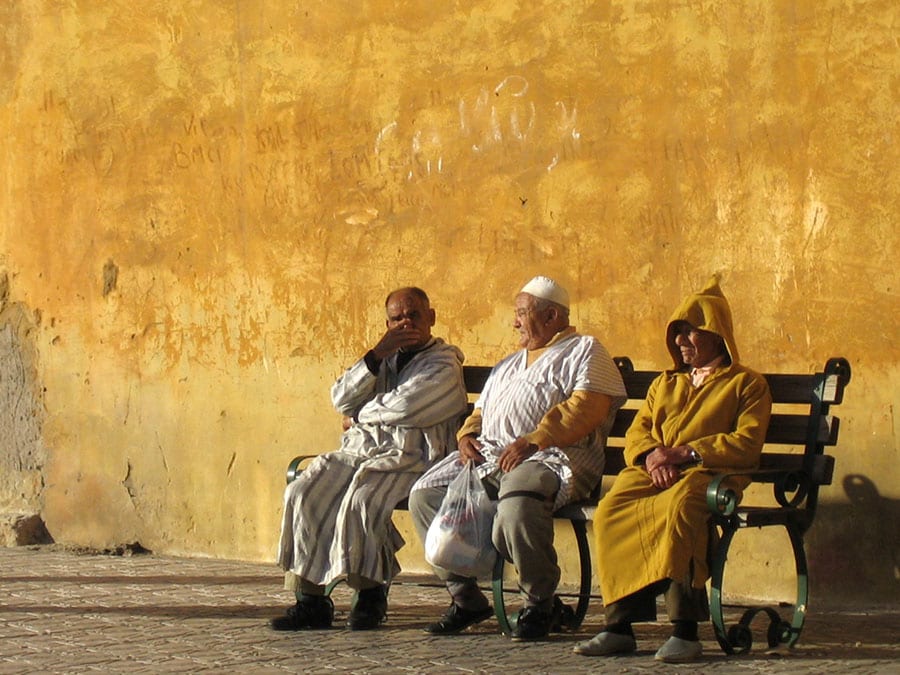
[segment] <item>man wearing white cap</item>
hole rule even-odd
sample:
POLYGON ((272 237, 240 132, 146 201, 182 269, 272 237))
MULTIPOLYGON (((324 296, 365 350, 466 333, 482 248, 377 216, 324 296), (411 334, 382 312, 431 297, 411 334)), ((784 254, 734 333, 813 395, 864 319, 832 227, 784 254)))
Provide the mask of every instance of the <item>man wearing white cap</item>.
MULTIPOLYGON (((521 349, 495 365, 471 414, 457 434, 459 450, 429 470, 413 487, 410 497, 410 510, 422 541, 453 479, 462 469, 465 462, 472 460, 489 494, 499 499, 491 537, 499 554, 516 565, 524 604, 512 638, 527 641, 546 637, 553 621, 554 597, 560 574, 553 542, 553 512, 568 502, 585 498, 602 476, 605 442, 617 410, 627 398, 621 376, 604 347, 594 337, 579 335, 569 323, 569 295, 563 287, 548 277, 538 276, 529 281, 516 296, 513 327, 519 332, 521 349)), ((442 618, 424 629, 434 635, 455 634, 489 617, 493 611, 475 580, 435 567, 436 574, 445 581, 453 601, 442 618)))

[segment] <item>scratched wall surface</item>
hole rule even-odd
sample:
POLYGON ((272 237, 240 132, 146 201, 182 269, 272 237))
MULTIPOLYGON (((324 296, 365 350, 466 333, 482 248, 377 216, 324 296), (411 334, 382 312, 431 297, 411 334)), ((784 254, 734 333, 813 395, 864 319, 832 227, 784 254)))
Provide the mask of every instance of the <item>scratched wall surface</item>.
MULTIPOLYGON (((876 556, 872 542, 894 532, 878 516, 897 505, 898 293, 897 9, 891 0, 764 2, 398 2, 70 2, 14 0, 0 7, 0 124, 4 138, 0 261, 9 272, 10 297, 40 317, 36 343, 45 395, 43 516, 56 540, 96 545, 134 541, 161 552, 269 559, 274 553, 284 465, 296 452, 333 449, 340 430, 327 398, 330 382, 380 335, 384 294, 392 286, 416 282, 432 293, 440 333, 463 348, 470 363, 492 363, 513 347, 509 302, 518 286, 538 271, 558 277, 576 298, 575 322, 642 367, 664 367, 663 324, 678 299, 718 271, 734 308, 744 360, 762 370, 813 370, 838 353, 853 363, 835 484, 823 494, 836 513, 817 525, 816 573, 827 580, 841 568, 829 552, 836 546, 866 561, 876 556), (859 476, 871 482, 869 498, 853 500, 859 476), (872 518, 862 539, 855 510, 872 518)), ((867 571, 869 588, 897 592, 897 559, 867 571)), ((779 553, 762 544, 753 549, 761 575, 779 553)), ((416 546, 402 560, 407 569, 423 568, 416 546)))
POLYGON ((42 470, 46 460, 41 431, 43 416, 39 379, 34 362, 33 321, 24 308, 16 304, 8 305, 8 276, 0 269, 0 541, 5 541, 3 516, 13 519, 39 514, 42 482, 42 470))

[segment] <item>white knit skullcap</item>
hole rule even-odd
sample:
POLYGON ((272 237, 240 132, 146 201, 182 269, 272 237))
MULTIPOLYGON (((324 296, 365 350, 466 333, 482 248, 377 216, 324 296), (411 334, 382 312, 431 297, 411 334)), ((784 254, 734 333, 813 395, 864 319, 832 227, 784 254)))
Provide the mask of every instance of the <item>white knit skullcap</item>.
POLYGON ((532 279, 521 289, 520 293, 526 293, 536 297, 551 301, 568 309, 569 307, 569 295, 567 291, 555 281, 545 276, 537 276, 532 279))

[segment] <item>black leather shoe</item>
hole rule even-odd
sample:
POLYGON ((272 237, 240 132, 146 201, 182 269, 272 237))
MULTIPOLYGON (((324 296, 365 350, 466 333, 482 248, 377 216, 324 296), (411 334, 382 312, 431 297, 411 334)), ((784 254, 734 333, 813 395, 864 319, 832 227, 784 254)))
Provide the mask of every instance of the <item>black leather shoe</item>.
POLYGON ((332 600, 327 596, 302 596, 304 598, 288 609, 285 615, 281 617, 273 618, 270 623, 272 628, 277 631, 295 631, 309 629, 319 629, 330 628, 333 622, 334 608, 332 600))
POLYGON ((454 603, 451 603, 450 607, 438 621, 429 625, 424 628, 425 632, 435 635, 444 635, 457 634, 469 627, 486 619, 493 615, 493 609, 489 606, 481 610, 466 610, 458 606, 454 603))
POLYGON ((535 607, 525 607, 520 611, 517 622, 512 634, 512 639, 520 641, 542 639, 548 636, 554 619, 553 612, 535 607))
POLYGON ((387 611, 387 587, 383 585, 359 591, 355 594, 347 624, 351 630, 370 630, 376 628, 386 619, 387 611))
POLYGON ((575 610, 570 606, 562 602, 559 596, 554 596, 554 603, 552 613, 552 620, 550 632, 561 632, 571 629, 575 622, 575 610))

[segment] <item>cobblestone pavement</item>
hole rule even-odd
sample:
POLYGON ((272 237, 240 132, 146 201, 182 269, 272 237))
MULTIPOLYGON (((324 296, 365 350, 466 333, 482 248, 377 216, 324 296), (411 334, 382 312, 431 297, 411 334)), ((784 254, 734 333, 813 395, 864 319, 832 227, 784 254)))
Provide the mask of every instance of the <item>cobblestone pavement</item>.
MULTIPOLYGON (((766 654, 761 624, 755 635, 758 644, 747 656, 727 657, 717 648, 710 625, 700 627, 706 655, 699 663, 674 667, 654 662, 652 653, 668 634, 666 624, 640 625, 638 655, 603 659, 582 657, 571 652, 572 644, 595 633, 601 618, 599 602, 593 605, 579 634, 559 634, 544 642, 514 643, 499 634, 493 618, 459 636, 438 638, 425 635, 420 627, 443 612, 448 602, 444 589, 412 579, 395 584, 391 589, 389 621, 379 631, 356 632, 340 629, 279 634, 269 629, 268 619, 283 612, 292 599, 281 587, 281 574, 273 565, 204 559, 184 559, 146 555, 125 556, 86 554, 45 546, 0 549, 0 673, 166 672, 339 673, 553 673, 585 672, 628 673, 666 672, 703 673, 900 673, 900 609, 812 611, 798 647, 780 655, 766 654)), ((351 591, 340 585, 334 593, 337 626, 345 622, 351 591)))

